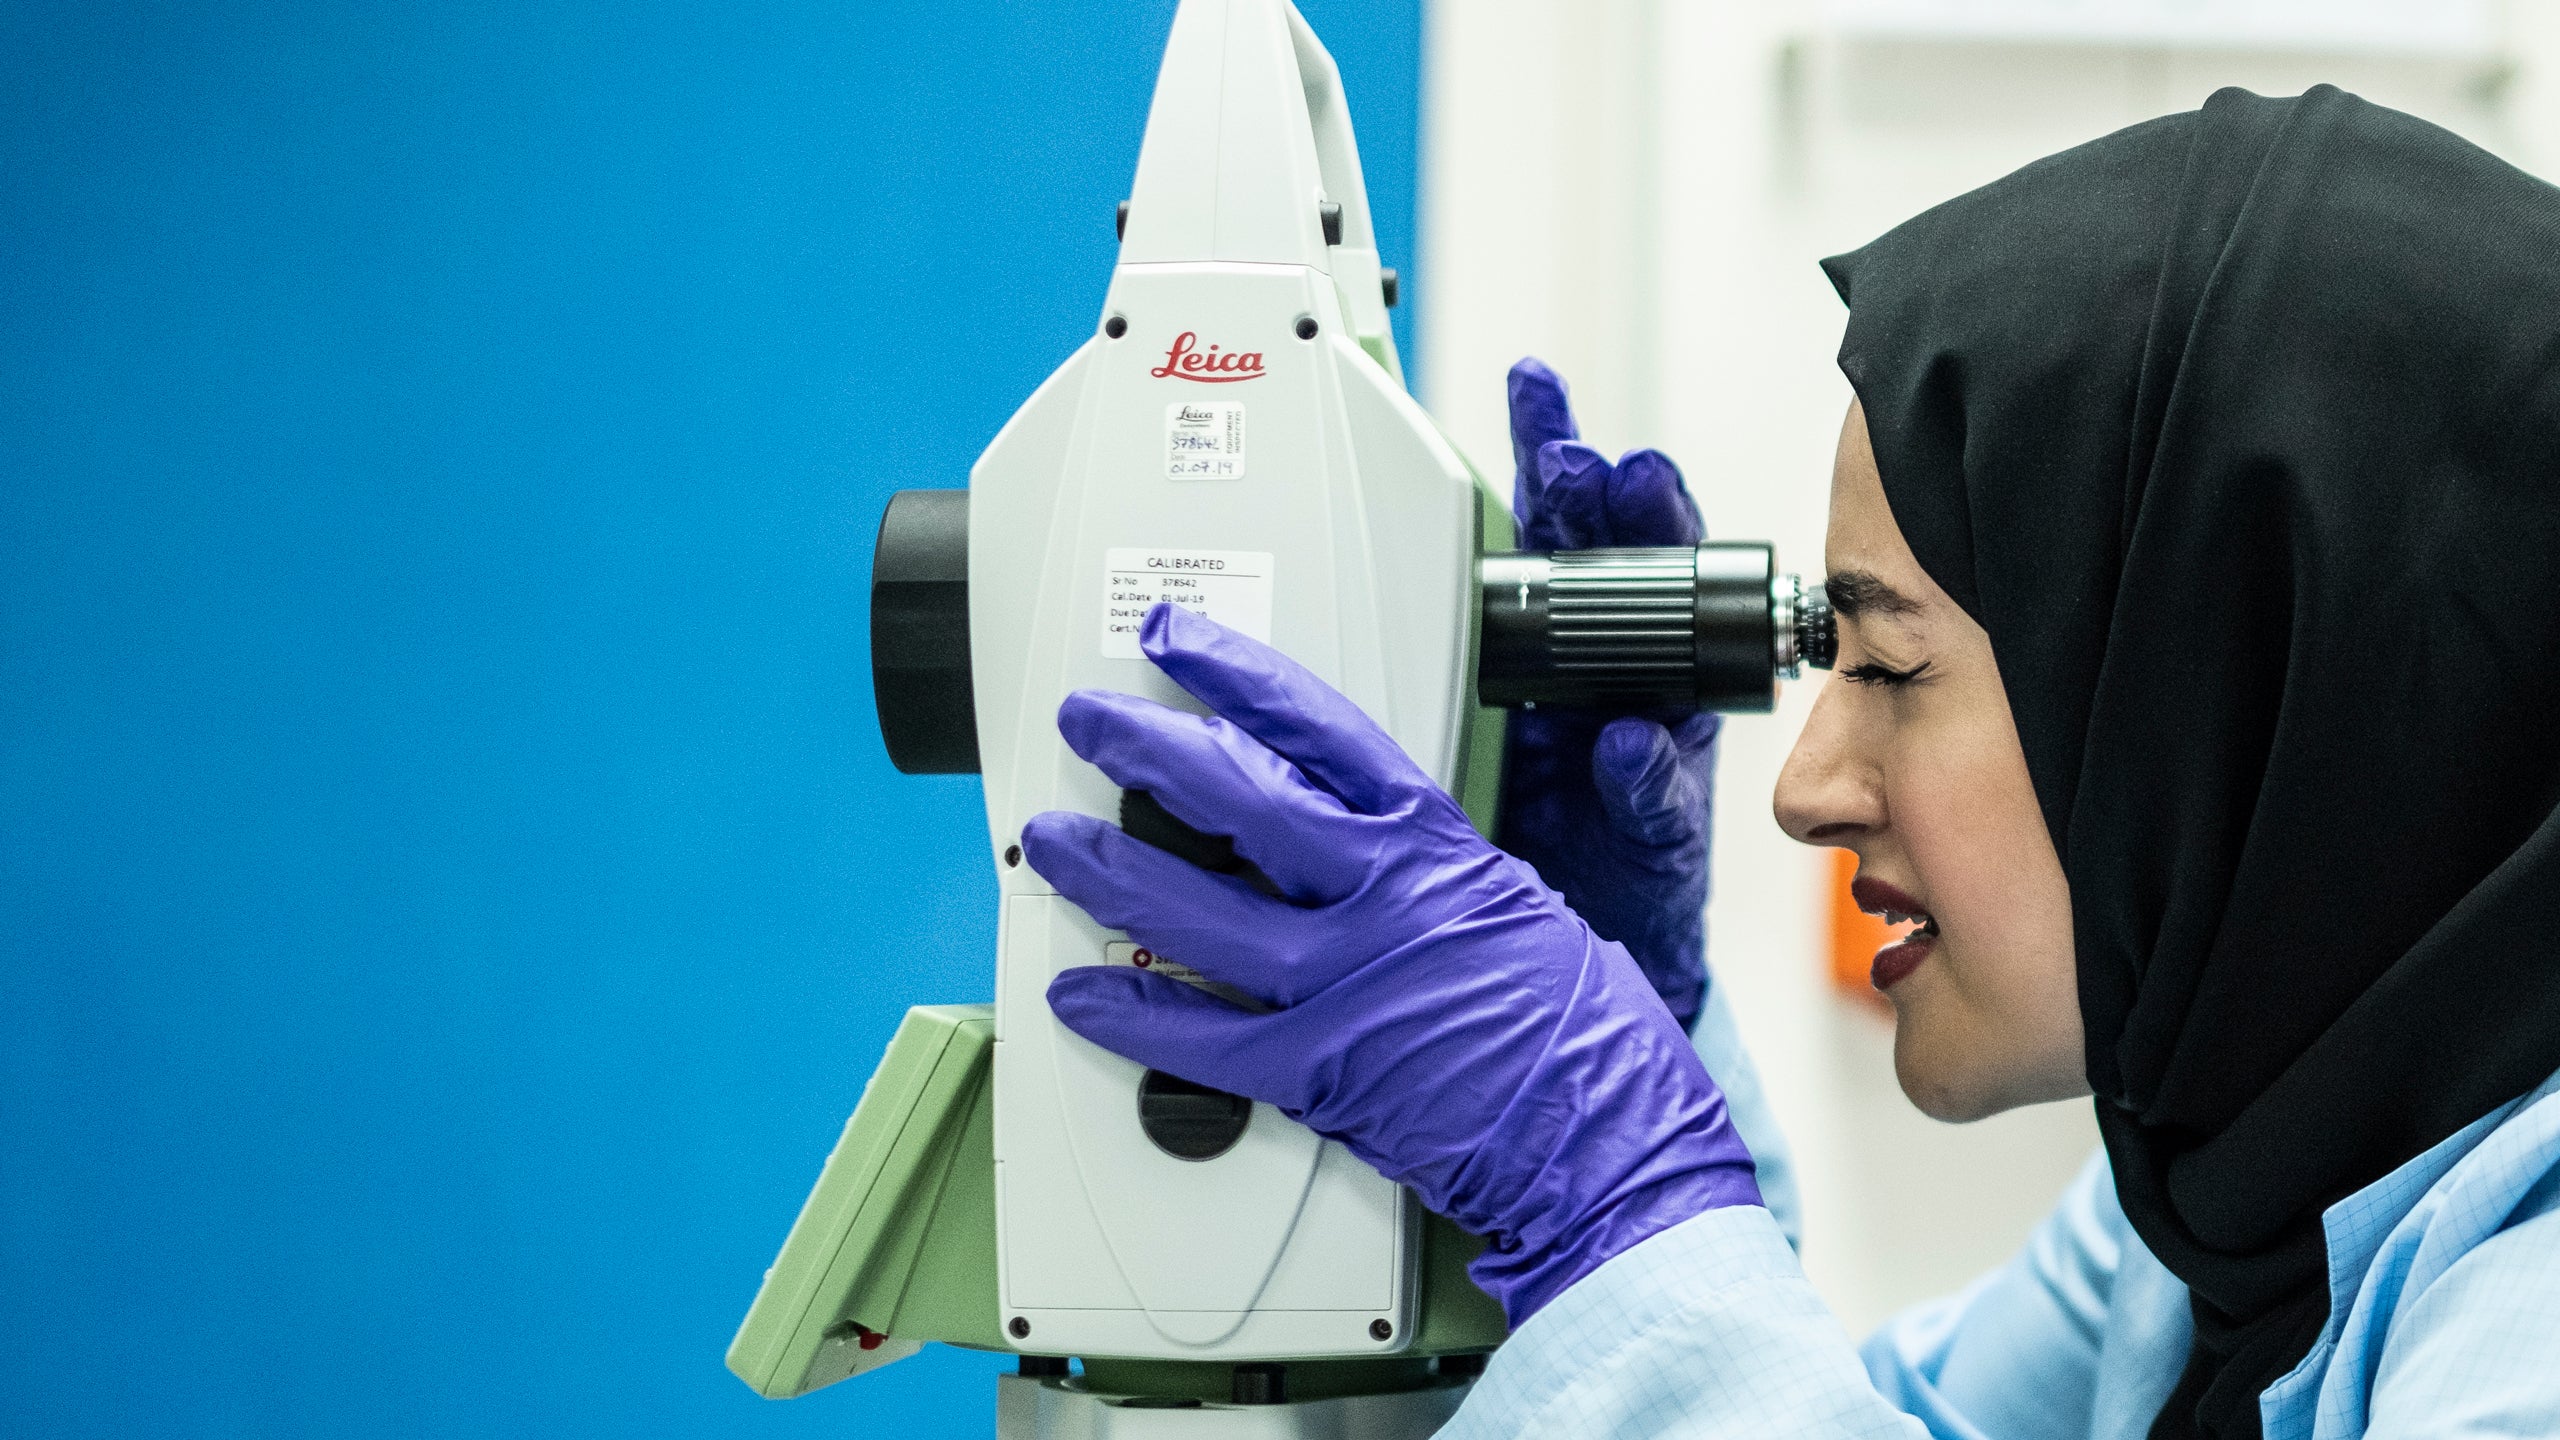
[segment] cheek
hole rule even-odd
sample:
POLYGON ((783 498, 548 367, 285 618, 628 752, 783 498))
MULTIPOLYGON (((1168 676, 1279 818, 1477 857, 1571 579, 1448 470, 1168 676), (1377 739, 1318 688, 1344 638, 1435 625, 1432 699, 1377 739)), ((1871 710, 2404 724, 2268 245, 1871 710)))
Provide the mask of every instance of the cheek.
POLYGON ((1941 943, 1929 961, 1889 994, 1898 1011, 1897 1067, 1911 1097, 1942 1118, 1968 1118, 2025 1098, 2050 1098, 2076 1083, 2078 1060, 2077 986, 2071 948, 2068 893, 2014 740, 2003 727, 1941 725, 1908 734, 1888 777, 1893 828, 1941 930, 1941 943))
POLYGON ((1894 769, 1890 808, 1915 876, 1941 929, 1940 954, 1933 959, 1937 995, 1917 994, 1913 999, 1963 1003, 1987 1021, 2048 1028, 2058 1007, 2076 1014, 2076 980, 2070 948, 2068 894, 2024 766, 2005 727, 1970 726, 1914 735, 1894 769))
POLYGON ((1961 733, 1910 736, 1890 774, 1888 802, 1894 830, 1905 846, 1918 883, 1942 929, 1977 943, 2005 931, 2015 912, 2014 880, 2026 871, 2030 842, 2042 842, 2041 832, 2022 834, 2000 756, 1961 733))

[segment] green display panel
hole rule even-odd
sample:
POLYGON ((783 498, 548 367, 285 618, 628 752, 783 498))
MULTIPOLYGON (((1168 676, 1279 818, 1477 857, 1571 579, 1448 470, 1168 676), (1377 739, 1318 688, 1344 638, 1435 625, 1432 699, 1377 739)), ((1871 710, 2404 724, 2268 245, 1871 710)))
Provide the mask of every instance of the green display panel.
POLYGON ((728 1366, 760 1394, 791 1398, 904 1356, 928 1340, 1001 1350, 996 1301, 991 1080, 992 1006, 966 1005, 912 1008, 893 1038, 729 1349, 728 1366))

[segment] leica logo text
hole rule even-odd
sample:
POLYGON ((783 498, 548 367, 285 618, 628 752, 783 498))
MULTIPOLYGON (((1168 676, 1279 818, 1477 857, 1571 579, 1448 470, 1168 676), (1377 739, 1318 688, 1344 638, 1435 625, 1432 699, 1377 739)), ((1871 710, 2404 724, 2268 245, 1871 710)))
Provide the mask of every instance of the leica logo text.
POLYGON ((1198 349, 1196 332, 1184 331, 1173 341, 1162 364, 1147 372, 1153 378, 1178 378, 1205 383, 1229 383, 1259 378, 1264 374, 1263 354, 1253 351, 1221 353, 1217 345, 1211 343, 1204 352, 1198 349))

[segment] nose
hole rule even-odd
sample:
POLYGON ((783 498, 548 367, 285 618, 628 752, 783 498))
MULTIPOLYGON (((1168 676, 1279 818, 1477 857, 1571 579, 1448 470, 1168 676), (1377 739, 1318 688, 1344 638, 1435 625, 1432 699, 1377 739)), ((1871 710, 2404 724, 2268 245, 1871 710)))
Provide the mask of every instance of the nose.
POLYGON ((1835 681, 1826 681, 1780 774, 1773 798, 1773 810, 1780 827, 1792 838, 1807 845, 1849 847, 1884 827, 1887 819, 1880 780, 1872 764, 1856 754, 1849 717, 1835 681))

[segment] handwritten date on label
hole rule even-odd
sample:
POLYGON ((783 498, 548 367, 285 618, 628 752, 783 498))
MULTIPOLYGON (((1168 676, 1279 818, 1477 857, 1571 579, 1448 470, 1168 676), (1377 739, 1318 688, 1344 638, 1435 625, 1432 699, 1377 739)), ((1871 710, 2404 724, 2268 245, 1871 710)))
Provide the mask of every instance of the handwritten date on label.
POLYGON ((1174 480, 1216 480, 1239 479, 1245 475, 1245 405, 1240 402, 1175 402, 1166 407, 1166 475, 1174 480))

